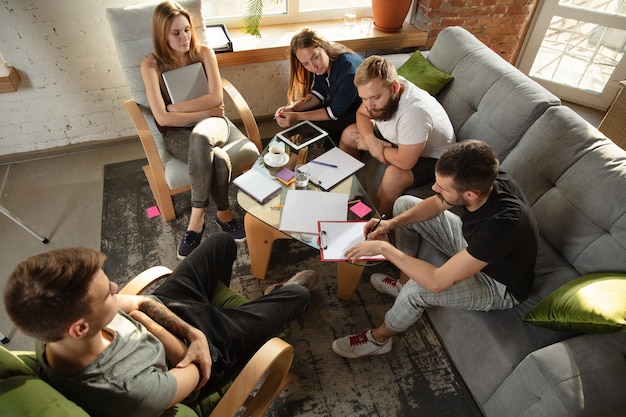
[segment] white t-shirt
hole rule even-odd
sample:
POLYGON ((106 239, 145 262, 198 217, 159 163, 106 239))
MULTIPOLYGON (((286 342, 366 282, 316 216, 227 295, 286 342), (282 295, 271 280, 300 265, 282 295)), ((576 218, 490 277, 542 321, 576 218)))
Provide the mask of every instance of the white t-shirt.
POLYGON ((403 77, 399 77, 401 83, 404 87, 396 113, 388 121, 375 121, 376 126, 384 139, 396 145, 412 145, 427 142, 420 156, 438 159, 445 150, 455 142, 455 137, 453 127, 445 110, 437 100, 427 92, 414 85, 403 77))
POLYGON ((114 332, 115 337, 109 346, 92 362, 80 370, 70 373, 58 373, 51 369, 44 358, 44 343, 36 343, 37 358, 48 382, 65 396, 79 405, 92 416, 157 416, 162 414, 174 397, 177 386, 176 378, 168 372, 164 345, 142 325, 120 311, 107 327, 114 332))

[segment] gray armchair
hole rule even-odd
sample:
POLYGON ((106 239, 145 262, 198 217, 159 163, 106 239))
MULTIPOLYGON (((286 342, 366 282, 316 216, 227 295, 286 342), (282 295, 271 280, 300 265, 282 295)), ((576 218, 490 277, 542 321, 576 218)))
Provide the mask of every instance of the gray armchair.
MULTIPOLYGON (((148 163, 143 169, 162 216, 167 221, 173 220, 176 216, 171 196, 190 190, 190 183, 187 164, 173 157, 166 149, 163 138, 157 127, 149 107, 144 85, 140 72, 140 64, 143 58, 152 52, 152 15, 156 2, 120 8, 107 8, 107 16, 115 42, 119 59, 131 93, 131 98, 124 103, 136 129, 147 157, 148 163)), ((224 93, 232 100, 246 131, 245 135, 230 121, 230 139, 223 147, 230 157, 234 175, 250 168, 258 157, 262 149, 259 130, 251 110, 243 97, 231 83, 222 78, 224 93)), ((200 0, 184 0, 179 3, 188 9, 193 18, 197 36, 204 38, 205 33, 200 0)))

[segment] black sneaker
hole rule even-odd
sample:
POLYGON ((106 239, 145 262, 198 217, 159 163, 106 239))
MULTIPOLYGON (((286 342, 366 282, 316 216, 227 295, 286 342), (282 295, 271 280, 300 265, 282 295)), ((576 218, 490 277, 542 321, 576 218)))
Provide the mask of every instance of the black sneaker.
POLYGON ((246 237, 245 230, 237 223, 235 219, 225 223, 221 222, 215 215, 214 219, 215 223, 225 232, 229 233, 233 237, 236 242, 246 242, 246 237))
POLYGON ((178 249, 177 254, 178 259, 182 260, 192 252, 200 244, 204 230, 204 224, 202 230, 202 231, 198 233, 193 231, 187 230, 184 235, 182 239, 178 249))

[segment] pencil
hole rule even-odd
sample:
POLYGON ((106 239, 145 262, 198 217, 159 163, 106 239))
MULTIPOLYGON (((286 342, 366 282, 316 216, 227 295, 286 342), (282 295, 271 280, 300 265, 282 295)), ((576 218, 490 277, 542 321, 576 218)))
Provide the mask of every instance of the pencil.
POLYGON ((349 205, 357 203, 361 201, 360 199, 354 199, 356 200, 349 201, 348 204, 349 205))
POLYGON ((275 205, 277 206, 272 206, 271 209, 279 209, 283 208, 283 205, 275 205))

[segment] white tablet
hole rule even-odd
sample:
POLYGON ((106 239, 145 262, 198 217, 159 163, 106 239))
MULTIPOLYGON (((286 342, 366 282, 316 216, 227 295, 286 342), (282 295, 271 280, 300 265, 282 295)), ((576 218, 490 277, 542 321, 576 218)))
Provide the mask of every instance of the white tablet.
POLYGON ((308 145, 328 135, 325 131, 308 121, 303 121, 295 125, 278 133, 277 137, 284 141, 294 149, 299 150, 308 145))

